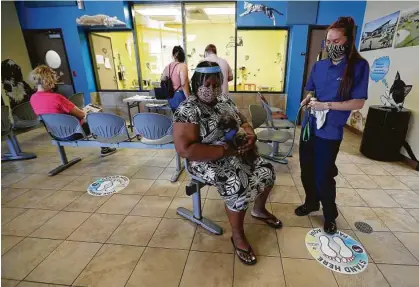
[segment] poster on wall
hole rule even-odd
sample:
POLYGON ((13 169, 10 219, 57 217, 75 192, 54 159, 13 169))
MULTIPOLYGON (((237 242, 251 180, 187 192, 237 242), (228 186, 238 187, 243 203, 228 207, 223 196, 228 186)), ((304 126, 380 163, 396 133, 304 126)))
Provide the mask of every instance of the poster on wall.
POLYGON ((365 24, 361 40, 360 51, 366 51, 379 49, 388 48, 392 46, 394 36, 400 12, 400 10, 391 14, 374 20, 365 24))
POLYGON ((402 11, 401 10, 400 17, 399 24, 398 24, 394 42, 394 47, 397 48, 415 46, 419 45, 419 6, 414 8, 402 11))

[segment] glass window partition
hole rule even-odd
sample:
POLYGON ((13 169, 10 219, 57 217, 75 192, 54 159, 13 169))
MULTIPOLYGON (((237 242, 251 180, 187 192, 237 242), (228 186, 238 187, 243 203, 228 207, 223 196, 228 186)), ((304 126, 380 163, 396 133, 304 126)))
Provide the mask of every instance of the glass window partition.
POLYGON ((182 20, 181 13, 181 3, 177 4, 145 4, 134 5, 135 18, 135 22, 140 63, 142 86, 143 90, 149 90, 160 85, 161 75, 166 65, 172 61, 172 51, 173 47, 179 45, 183 46, 182 20))
POLYGON ((236 86, 236 91, 259 91, 284 92, 284 87, 288 38, 288 30, 244 30, 241 29, 237 31, 237 36, 243 45, 238 45, 237 50, 237 63, 236 86))
MULTIPOLYGON (((213 2, 197 3, 185 3, 185 18, 186 48, 187 60, 189 71, 189 77, 191 77, 196 66, 201 61, 206 57, 205 52, 206 45, 212 44, 216 46, 217 52, 217 56, 226 60, 234 73, 235 53, 235 2, 213 2)), ((229 83, 229 90, 234 92, 234 80, 229 83)))

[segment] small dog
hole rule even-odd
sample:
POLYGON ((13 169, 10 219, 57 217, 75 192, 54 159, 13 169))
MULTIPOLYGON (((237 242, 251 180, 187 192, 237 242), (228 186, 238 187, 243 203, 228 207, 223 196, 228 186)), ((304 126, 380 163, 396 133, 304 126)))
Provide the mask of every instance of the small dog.
MULTIPOLYGON (((239 126, 237 122, 232 116, 228 115, 223 115, 220 120, 218 124, 218 128, 225 131, 224 136, 226 142, 230 144, 236 149, 246 144, 246 133, 244 129, 239 126)), ((244 163, 252 167, 253 167, 255 162, 259 156, 258 151, 256 145, 253 149, 248 151, 241 155, 239 155, 244 163)))

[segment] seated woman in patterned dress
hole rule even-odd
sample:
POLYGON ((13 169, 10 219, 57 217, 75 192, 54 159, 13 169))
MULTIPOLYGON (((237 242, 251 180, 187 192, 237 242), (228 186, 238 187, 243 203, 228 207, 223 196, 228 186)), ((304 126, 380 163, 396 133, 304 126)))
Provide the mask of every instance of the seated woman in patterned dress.
POLYGON ((222 76, 220 68, 217 63, 205 61, 198 65, 192 78, 192 95, 178 107, 174 115, 174 138, 176 149, 180 156, 190 160, 191 172, 203 179, 208 183, 216 187, 225 202, 226 210, 232 230, 232 240, 236 253, 241 261, 246 264, 256 264, 256 257, 245 236, 243 224, 246 211, 251 201, 255 200, 251 215, 257 219, 264 221, 273 228, 281 228, 283 223, 265 209, 265 203, 274 184, 276 175, 273 166, 258 157, 252 166, 246 165, 240 156, 249 150, 254 148, 256 137, 252 128, 231 99, 221 92, 222 76), (219 123, 221 116, 232 116, 247 133, 247 143, 237 150, 230 145, 216 145, 224 140, 225 131, 219 128, 219 123))

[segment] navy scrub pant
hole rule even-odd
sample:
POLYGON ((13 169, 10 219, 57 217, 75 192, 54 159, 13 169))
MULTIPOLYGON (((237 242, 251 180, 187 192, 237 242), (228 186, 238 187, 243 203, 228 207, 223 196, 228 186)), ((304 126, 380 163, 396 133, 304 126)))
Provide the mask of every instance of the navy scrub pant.
POLYGON ((326 221, 330 221, 335 220, 338 216, 337 206, 335 202, 336 196, 336 182, 334 177, 338 175, 338 170, 335 163, 341 142, 341 140, 330 140, 317 137, 315 135, 311 135, 309 140, 307 141, 300 140, 300 148, 299 152, 300 156, 301 178, 306 195, 305 203, 309 206, 316 206, 321 202, 322 204, 324 217, 326 221))

